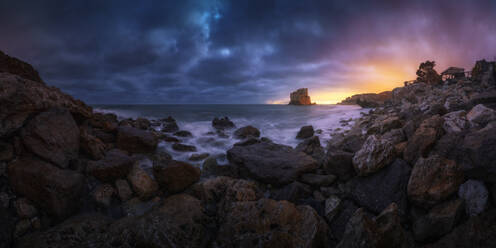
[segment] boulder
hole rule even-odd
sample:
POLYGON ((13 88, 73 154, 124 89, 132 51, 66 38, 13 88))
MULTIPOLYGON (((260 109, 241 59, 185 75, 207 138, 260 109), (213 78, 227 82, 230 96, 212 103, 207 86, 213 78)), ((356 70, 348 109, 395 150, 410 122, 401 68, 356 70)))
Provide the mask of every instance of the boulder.
POLYGON ((174 133, 175 136, 182 137, 191 137, 193 136, 191 132, 184 130, 180 131, 178 131, 174 133))
POLYGON ((312 190, 310 186, 296 181, 294 182, 289 184, 281 188, 274 191, 273 194, 272 198, 278 200, 286 200, 291 202, 296 203, 300 202, 300 200, 306 199, 312 196, 312 190))
POLYGON ((127 181, 123 179, 119 179, 115 181, 115 186, 116 192, 120 199, 124 202, 132 198, 133 192, 130 187, 127 181))
POLYGON ((496 153, 494 152, 496 149, 496 125, 488 124, 485 128, 468 133, 461 142, 461 147, 456 151, 459 156, 461 161, 463 161, 462 168, 464 172, 468 177, 478 179, 489 182, 496 183, 496 165, 494 161, 496 161, 496 153))
POLYGON ((122 126, 118 128, 118 132, 117 137, 116 146, 120 149, 133 153, 151 153, 155 151, 157 147, 158 141, 155 135, 150 132, 131 127, 122 126))
POLYGON ((407 163, 400 159, 396 159, 393 163, 376 173, 366 177, 354 177, 349 183, 349 197, 355 201, 358 204, 377 214, 380 212, 392 203, 396 203, 400 216, 406 216, 408 205, 407 187, 410 176, 411 170, 407 163))
POLYGON ((213 119, 212 123, 212 127, 218 130, 230 129, 235 127, 234 123, 227 117, 221 118, 217 118, 217 117, 213 119))
POLYGON ((443 116, 444 121, 443 128, 446 133, 455 133, 460 132, 468 128, 469 127, 469 123, 467 120, 466 115, 466 111, 462 110, 459 111, 451 112, 444 115, 443 116))
POLYGON ((187 163, 179 161, 171 160, 166 163, 159 163, 154 161, 153 166, 153 173, 155 178, 160 186, 165 190, 170 193, 176 193, 182 191, 199 180, 200 176, 200 169, 193 166, 187 163))
POLYGON ((97 186, 93 192, 93 198, 98 205, 109 208, 112 202, 112 198, 115 193, 115 189, 109 184, 102 184, 97 186))
POLYGON ((220 226, 213 245, 215 247, 240 247, 244 246, 257 247, 323 247, 329 243, 329 230, 323 219, 309 206, 297 206, 286 201, 277 201, 270 199, 261 199, 257 201, 247 201, 234 203, 222 215, 220 226))
POLYGON ((315 160, 319 161, 323 161, 325 156, 325 152, 322 146, 321 145, 320 140, 318 136, 314 136, 310 138, 305 140, 299 144, 298 145, 295 149, 298 152, 302 152, 310 156, 312 156, 315 160))
POLYGON ((38 211, 37 210, 27 198, 20 198, 15 201, 15 206, 17 214, 20 218, 31 218, 37 215, 38 211))
POLYGON ((170 115, 169 117, 161 120, 163 123, 163 125, 161 130, 162 132, 171 133, 179 131, 179 128, 175 120, 170 115))
POLYGON ((381 139, 385 139, 389 141, 391 144, 396 145, 399 143, 404 142, 406 139, 406 137, 402 129, 400 128, 396 129, 393 129, 385 133, 381 136, 381 139))
POLYGON ((416 160, 420 157, 427 157, 430 151, 435 144, 438 138, 443 135, 443 130, 442 128, 444 121, 438 114, 424 120, 416 130, 412 137, 408 139, 408 142, 403 154, 404 159, 409 163, 414 164, 416 160))
POLYGON ((338 179, 342 181, 346 181, 351 178, 355 175, 355 171, 353 165, 352 158, 353 160, 353 153, 340 150, 331 149, 327 153, 323 165, 323 169, 329 174, 337 175, 338 179))
POLYGON ((220 165, 217 163, 217 159, 214 157, 208 157, 203 163, 201 171, 201 176, 204 177, 221 176, 238 177, 238 172, 236 167, 235 166, 227 165, 220 165))
POLYGON ((327 186, 331 184, 336 180, 336 176, 332 175, 322 175, 310 173, 306 173, 301 175, 300 180, 305 183, 310 185, 317 186, 327 186))
POLYGON ((456 199, 454 200, 448 201, 435 206, 425 215, 415 220, 412 227, 414 236, 417 241, 425 241, 431 239, 440 237, 450 232, 460 219, 463 214, 463 200, 456 199))
POLYGON ((328 222, 331 222, 341 209, 341 200, 339 197, 332 195, 330 197, 325 200, 325 206, 324 215, 328 222))
POLYGON ((348 222, 355 212, 359 208, 353 201, 343 198, 342 197, 340 206, 341 205, 340 209, 329 224, 330 229, 333 236, 338 242, 342 239, 348 222))
POLYGON ((374 218, 370 218, 363 209, 357 209, 347 224, 345 233, 341 241, 336 248, 357 247, 413 247, 413 243, 408 239, 406 234, 400 223, 400 220, 396 206, 393 202, 389 207, 385 209, 380 215, 374 218))
POLYGON ((256 128, 250 125, 238 129, 234 132, 234 136, 239 139, 244 139, 249 137, 253 137, 257 138, 260 137, 260 131, 256 128))
POLYGON ((17 194, 22 195, 32 201, 43 210, 52 215, 59 218, 64 218, 72 214, 79 206, 80 196, 84 187, 83 183, 84 177, 80 174, 70 170, 64 170, 45 162, 31 158, 22 158, 16 160, 9 164, 8 169, 9 178, 11 187, 17 194))
POLYGON ((337 134, 332 136, 332 138, 329 142, 328 146, 328 150, 342 150, 342 151, 354 153, 360 150, 365 140, 364 136, 355 134, 346 134, 348 135, 341 134, 337 134))
POLYGON ((197 150, 195 146, 182 144, 180 143, 174 143, 172 146, 172 147, 175 151, 186 152, 196 152, 197 150))
POLYGON ((61 109, 53 109, 49 111, 41 113, 32 119, 23 129, 21 133, 24 146, 30 151, 62 168, 66 168, 69 164, 69 160, 77 158, 79 150, 80 140, 80 132, 76 123, 69 112, 69 111, 61 109))
POLYGON ((145 130, 149 129, 151 125, 151 123, 148 119, 140 117, 138 118, 137 118, 134 124, 135 127, 140 129, 145 130))
POLYGON ((375 135, 370 135, 365 142, 360 150, 356 152, 353 158, 353 163, 355 170, 359 176, 365 176, 373 173, 378 171, 393 161, 395 157, 394 147, 388 140, 382 139, 375 135))
POLYGON ((192 154, 189 158, 188 160, 193 161, 200 161, 205 159, 209 157, 210 154, 208 153, 201 153, 197 154, 192 154))
POLYGON ((127 155, 123 150, 116 149, 108 151, 104 159, 97 161, 89 161, 86 169, 87 173, 93 176, 99 180, 103 182, 113 182, 117 179, 124 178, 127 176, 133 165, 134 159, 127 155))
POLYGON ((380 120, 376 120, 374 123, 367 131, 368 134, 383 134, 392 130, 393 129, 397 129, 401 128, 403 124, 399 117, 394 115, 392 116, 386 116, 380 120))
POLYGON ((314 131, 313 126, 309 125, 310 126, 305 126, 301 127, 301 128, 297 134, 296 138, 299 139, 304 139, 312 137, 314 135, 314 131))
POLYGON ((468 180, 461 185, 458 192, 458 196, 465 201, 465 206, 467 215, 474 216, 478 215, 484 211, 487 207, 488 203, 489 193, 486 187, 483 182, 476 180, 468 180))
POLYGON ((14 158, 14 148, 10 143, 2 142, 0 140, 0 161, 9 161, 14 158))
POLYGON ((115 132, 118 126, 118 122, 117 117, 115 114, 109 113, 103 114, 105 113, 94 113, 91 119, 89 119, 89 123, 93 128, 97 128, 102 130, 104 132, 111 133, 115 132))
POLYGON ((80 147, 82 152, 88 155, 91 159, 97 160, 104 159, 106 146, 105 145, 101 140, 90 134, 88 129, 81 126, 80 131, 80 147))
POLYGON ((450 160, 434 155, 427 158, 421 158, 417 161, 412 170, 407 189, 409 199, 413 203, 423 207, 431 206, 447 198, 457 191, 459 186, 463 183, 464 177, 462 171, 455 161, 450 160))
POLYGON ((496 111, 483 105, 484 104, 479 104, 475 106, 467 113, 466 118, 474 125, 484 126, 488 123, 496 120, 496 111))
POLYGON ((154 195, 158 189, 158 185, 141 167, 139 163, 134 163, 133 167, 127 176, 127 178, 131 185, 134 191, 140 199, 144 200, 148 199, 154 195))
POLYGON ((246 177, 250 177, 265 183, 280 185, 288 184, 297 179, 302 173, 310 172, 318 167, 318 163, 311 157, 301 152, 296 152, 290 147, 269 142, 263 142, 245 146, 235 146, 227 151, 227 157, 231 163, 239 168, 241 176, 246 177))
POLYGON ((31 80, 36 82, 43 83, 43 82, 38 73, 31 65, 25 62, 13 57, 11 57, 1 51, 0 52, 0 72, 14 74, 22 77, 23 78, 31 80))

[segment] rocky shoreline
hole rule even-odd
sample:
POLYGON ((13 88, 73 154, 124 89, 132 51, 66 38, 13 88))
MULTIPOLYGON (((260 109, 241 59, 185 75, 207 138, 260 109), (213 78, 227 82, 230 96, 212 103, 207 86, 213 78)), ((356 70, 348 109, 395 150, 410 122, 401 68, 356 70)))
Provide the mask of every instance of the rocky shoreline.
POLYGON ((160 141, 173 143, 172 148, 177 151, 195 151, 195 147, 181 143, 181 137, 188 137, 192 133, 181 129, 172 117, 157 120, 137 119, 118 120, 114 114, 95 113, 92 108, 55 88, 46 86, 37 73, 30 65, 0 52, 0 247, 496 247, 496 225, 496 80, 495 62, 478 61, 470 78, 446 81, 432 80, 436 73, 433 68, 426 68, 429 78, 419 77, 415 83, 392 90, 391 97, 357 120, 351 130, 336 134, 328 144, 321 144, 312 127, 302 127, 297 137, 302 142, 295 148, 274 143, 260 135, 260 130, 250 126, 238 128, 228 117, 212 120, 213 135, 223 137, 227 129, 236 130, 233 134, 239 141, 227 153, 228 165, 219 165, 216 159, 206 154, 194 154, 191 161, 203 161, 201 168, 190 163, 175 160, 170 154, 156 149, 160 141))

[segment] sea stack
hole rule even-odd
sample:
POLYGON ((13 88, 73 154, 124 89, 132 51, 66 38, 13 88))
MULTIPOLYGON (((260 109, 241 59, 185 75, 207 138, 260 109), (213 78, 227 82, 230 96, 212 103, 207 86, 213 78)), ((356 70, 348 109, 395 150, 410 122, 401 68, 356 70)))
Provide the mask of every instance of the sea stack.
POLYGON ((306 88, 301 88, 295 91, 290 94, 290 100, 289 105, 312 105, 310 98, 310 96, 308 96, 308 89, 306 88))

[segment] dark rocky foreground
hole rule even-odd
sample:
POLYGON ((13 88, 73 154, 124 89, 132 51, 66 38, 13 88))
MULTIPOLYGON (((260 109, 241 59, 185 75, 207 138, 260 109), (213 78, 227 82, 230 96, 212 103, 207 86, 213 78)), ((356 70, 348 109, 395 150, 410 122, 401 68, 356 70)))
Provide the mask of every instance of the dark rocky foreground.
MULTIPOLYGON (((496 247, 496 111, 495 63, 478 62, 470 78, 446 82, 420 78, 413 84, 393 90, 390 99, 358 120, 350 131, 335 136, 324 148, 311 128, 305 127, 299 136, 303 142, 295 148, 276 144, 265 138, 253 126, 240 128, 233 134, 241 141, 227 152, 229 165, 218 165, 215 158, 207 158, 201 167, 175 160, 169 154, 157 150, 158 141, 173 142, 176 150, 191 150, 195 149, 181 143, 181 138, 192 134, 180 129, 172 117, 159 120, 136 119, 118 121, 116 115, 94 113, 91 108, 54 88, 46 86, 32 66, 0 53, 0 243, 2 247, 496 247), (152 166, 145 166, 144 159, 150 159, 152 166)), ((215 135, 224 136, 223 130, 236 127, 228 118, 214 120, 215 135)), ((209 155, 199 154, 196 159, 201 160, 209 155)), ((426 75, 436 75, 431 70, 426 75)))

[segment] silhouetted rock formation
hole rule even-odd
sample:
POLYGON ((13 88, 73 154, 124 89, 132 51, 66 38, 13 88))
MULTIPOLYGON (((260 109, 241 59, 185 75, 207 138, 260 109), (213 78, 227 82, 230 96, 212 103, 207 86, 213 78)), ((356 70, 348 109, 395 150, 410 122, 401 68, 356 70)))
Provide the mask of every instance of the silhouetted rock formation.
POLYGON ((337 104, 344 105, 358 105, 365 108, 369 108, 376 107, 384 105, 385 102, 391 99, 392 95, 392 91, 387 91, 376 94, 374 93, 357 94, 347 98, 339 103, 337 104))
POLYGON ((37 71, 29 64, 15 58, 11 57, 0 51, 0 72, 4 72, 16 75, 18 75, 26 79, 28 79, 33 81, 42 82, 42 81, 37 71))
POLYGON ((290 94, 290 100, 289 104, 292 105, 312 105, 310 97, 308 94, 308 89, 306 88, 302 88, 295 91, 290 94))

